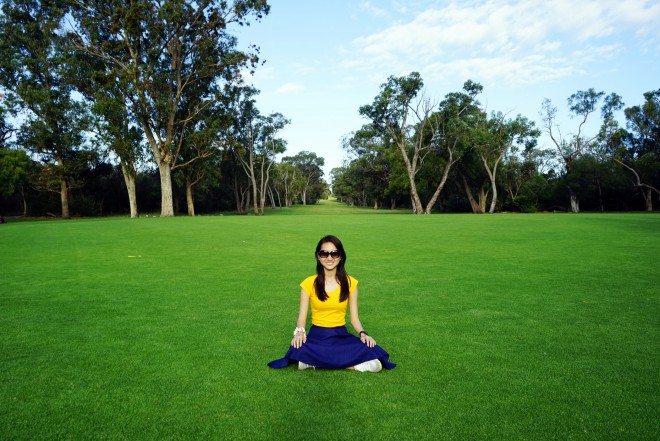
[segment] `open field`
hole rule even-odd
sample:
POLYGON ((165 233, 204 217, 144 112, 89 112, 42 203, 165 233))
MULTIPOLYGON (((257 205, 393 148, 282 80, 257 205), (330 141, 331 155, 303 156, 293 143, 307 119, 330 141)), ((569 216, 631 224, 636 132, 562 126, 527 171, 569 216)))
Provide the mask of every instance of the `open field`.
POLYGON ((230 216, 19 222, 0 225, 0 439, 328 439, 450 439, 555 440, 654 439, 660 438, 660 217, 656 214, 413 215, 346 208, 330 203, 267 213, 266 217, 230 216), (360 280, 361 318, 367 330, 391 355, 398 368, 377 374, 336 371, 269 370, 265 362, 284 355, 297 316, 298 282, 314 271, 313 248, 323 234, 337 234, 348 251, 347 270, 360 280))

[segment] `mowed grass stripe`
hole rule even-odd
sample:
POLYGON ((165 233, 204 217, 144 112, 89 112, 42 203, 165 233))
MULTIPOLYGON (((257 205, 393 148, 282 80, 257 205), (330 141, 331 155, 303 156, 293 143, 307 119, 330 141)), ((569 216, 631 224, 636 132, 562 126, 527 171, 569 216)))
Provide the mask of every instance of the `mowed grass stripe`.
POLYGON ((660 247, 660 217, 643 214, 434 215, 421 217, 327 204, 274 211, 263 217, 225 216, 127 219, 119 218, 11 223, 0 227, 0 438, 7 439, 88 438, 119 439, 188 439, 211 438, 256 439, 344 439, 348 438, 423 439, 655 439, 659 431, 659 316, 657 258, 660 247), (324 371, 268 370, 264 364, 285 352, 297 314, 298 282, 314 270, 313 248, 321 235, 337 234, 348 248, 348 271, 360 280, 362 322, 400 365, 394 370, 376 375, 324 371))

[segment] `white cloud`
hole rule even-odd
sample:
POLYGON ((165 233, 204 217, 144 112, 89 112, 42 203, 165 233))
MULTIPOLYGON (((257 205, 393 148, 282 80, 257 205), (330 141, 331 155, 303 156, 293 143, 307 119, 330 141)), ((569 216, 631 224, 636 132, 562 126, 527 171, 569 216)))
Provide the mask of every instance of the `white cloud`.
POLYGON ((586 64, 606 60, 622 50, 621 43, 613 44, 611 40, 621 35, 639 35, 635 42, 641 46, 650 41, 657 41, 657 24, 660 20, 660 3, 652 0, 580 0, 578 6, 574 0, 488 0, 480 2, 453 2, 442 8, 429 8, 417 14, 413 19, 392 25, 379 32, 357 38, 353 42, 355 53, 342 64, 355 70, 389 72, 417 70, 435 72, 440 77, 461 73, 463 77, 497 79, 516 84, 525 84, 556 79, 583 71, 586 64))
POLYGON ((299 76, 303 76, 315 73, 318 71, 318 67, 314 66, 304 63, 294 63, 290 65, 290 70, 294 72, 299 76))
POLYGON ((286 94, 293 93, 301 91, 305 89, 305 87, 299 84, 293 83, 286 83, 278 88, 275 92, 277 94, 286 94))
POLYGON ((379 7, 375 5, 370 1, 363 1, 360 6, 360 8, 377 17, 382 18, 386 18, 390 16, 389 12, 385 9, 379 7))

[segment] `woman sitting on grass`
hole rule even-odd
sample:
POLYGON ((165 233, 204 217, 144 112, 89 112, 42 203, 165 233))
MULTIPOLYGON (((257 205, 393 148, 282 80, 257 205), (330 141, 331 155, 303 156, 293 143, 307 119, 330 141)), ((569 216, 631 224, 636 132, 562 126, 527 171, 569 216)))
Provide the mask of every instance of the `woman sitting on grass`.
POLYGON ((397 366, 388 360, 389 354, 376 344, 375 340, 365 332, 358 315, 358 281, 345 272, 346 253, 340 240, 332 235, 321 238, 316 247, 316 274, 305 279, 301 284, 299 315, 290 348, 283 358, 267 363, 271 368, 282 368, 297 361, 299 369, 317 368, 330 369, 353 369, 363 372, 379 372, 382 368, 391 369, 397 366), (359 337, 349 333, 345 327, 346 305, 349 305, 351 324, 358 333, 359 337), (307 336, 305 329, 310 302, 312 313, 312 325, 307 336))

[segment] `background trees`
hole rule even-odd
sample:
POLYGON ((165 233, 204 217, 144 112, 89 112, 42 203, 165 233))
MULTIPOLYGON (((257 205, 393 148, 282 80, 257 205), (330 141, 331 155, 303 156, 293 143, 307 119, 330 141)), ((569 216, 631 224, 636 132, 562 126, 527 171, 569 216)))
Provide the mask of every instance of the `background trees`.
POLYGON ((418 97, 423 87, 423 82, 419 73, 413 72, 405 77, 390 77, 381 87, 381 91, 375 98, 372 104, 360 107, 359 112, 371 121, 371 128, 397 147, 405 166, 412 209, 415 214, 430 213, 444 187, 452 167, 460 158, 460 150, 465 133, 465 125, 463 120, 478 104, 474 98, 482 91, 482 86, 469 80, 464 84, 464 92, 460 93, 448 94, 445 99, 438 107, 428 98, 422 95, 418 97), (418 176, 425 161, 436 163, 436 182, 428 181, 420 184, 418 176), (423 204, 419 186, 430 183, 428 188, 427 203, 423 204))
POLYGON ((660 89, 644 93, 644 102, 640 105, 630 107, 624 110, 629 133, 614 133, 618 141, 617 148, 613 153, 613 159, 633 175, 632 183, 641 193, 644 199, 646 211, 653 211, 653 195, 658 195, 660 186, 660 89))
MULTIPOLYGON (((308 150, 284 157, 287 142, 277 134, 289 121, 277 111, 265 116, 257 107, 255 98, 259 91, 243 83, 243 75, 259 66, 258 48, 240 49, 231 29, 263 18, 270 10, 266 0, 249 0, 188 2, 143 0, 86 1, 4 0, 0 16, 0 212, 39 215, 61 212, 62 216, 150 212, 159 211, 163 217, 186 211, 189 215, 219 211, 263 214, 268 203, 273 207, 313 203, 329 192, 323 174, 324 158, 308 150)), ((409 208, 415 213, 470 211, 481 213, 503 210, 651 210, 660 193, 660 90, 646 92, 641 103, 627 108, 619 96, 590 89, 576 92, 567 99, 567 114, 578 119, 574 131, 560 130, 557 110, 548 99, 541 106, 541 127, 547 135, 552 149, 538 148, 539 129, 523 114, 512 118, 497 110, 488 112, 477 100, 483 86, 469 80, 437 102, 427 96, 420 74, 413 72, 406 76, 390 76, 370 103, 357 109, 367 122, 342 140, 349 159, 332 172, 332 193, 343 202, 368 207, 409 208)))
MULTIPOLYGON (((16 194, 21 194, 22 211, 25 216, 27 209, 24 196, 25 192, 24 186, 27 184, 27 180, 30 167, 30 160, 25 152, 20 150, 11 150, 7 148, 0 148, 0 200, 16 194)), ((4 212, 0 207, 0 215, 4 212)))
POLYGON ((294 187, 297 191, 300 202, 304 205, 309 203, 314 204, 324 193, 327 189, 327 184, 322 180, 323 172, 321 168, 324 164, 324 159, 320 157, 313 152, 307 151, 301 151, 295 155, 282 158, 282 162, 290 165, 295 171, 295 182, 294 187))
POLYGON ((101 2, 82 0, 70 0, 77 6, 72 10, 79 23, 75 33, 77 48, 101 60, 130 87, 130 101, 150 147, 153 160, 158 167, 161 184, 161 216, 170 216, 174 214, 171 173, 181 155, 181 149, 186 146, 185 137, 189 127, 195 127, 199 122, 205 108, 216 102, 222 81, 231 84, 240 81, 240 70, 247 67, 255 67, 258 59, 255 51, 249 53, 236 49, 237 39, 226 31, 232 25, 244 25, 253 17, 258 20, 268 13, 269 7, 264 0, 182 2, 171 0, 160 2, 150 0, 130 1, 116 0, 101 2))
POLYGON ((289 122, 281 114, 275 113, 265 117, 255 113, 244 127, 244 133, 242 145, 236 151, 237 156, 250 182, 252 189, 253 206, 254 214, 263 216, 266 200, 268 193, 272 167, 275 161, 275 155, 283 153, 286 149, 286 141, 275 137, 275 134, 283 128, 289 122))
POLYGON ((492 115, 489 119, 481 119, 476 122, 471 139, 472 144, 483 165, 490 182, 490 190, 492 195, 489 213, 494 213, 498 201, 497 184, 497 172, 500 162, 508 151, 512 149, 514 145, 524 145, 526 150, 531 150, 535 144, 540 132, 534 128, 534 123, 526 118, 519 115, 514 120, 506 120, 504 115, 500 112, 492 115))
MULTIPOLYGON (((581 168, 575 169, 575 162, 583 155, 593 151, 599 132, 588 134, 586 123, 590 116, 598 110, 597 106, 605 95, 603 91, 597 92, 591 88, 585 91, 577 91, 567 99, 570 115, 578 118, 579 123, 576 132, 569 132, 565 137, 556 122, 557 108, 552 105, 550 100, 546 99, 542 106, 541 115, 544 129, 556 147, 557 155, 562 161, 565 170, 566 184, 570 199, 571 211, 580 212, 580 201, 578 194, 582 189, 580 185, 582 178, 578 173, 581 168)), ((603 110, 603 115, 607 114, 607 109, 620 102, 620 99, 615 93, 606 98, 603 110)))
POLYGON ((557 110, 548 99, 541 106, 542 126, 554 149, 541 149, 537 144, 541 132, 532 121, 521 114, 510 120, 501 112, 491 112, 489 117, 476 99, 483 87, 471 81, 465 83, 463 91, 450 93, 436 106, 425 98, 417 98, 424 81, 414 72, 406 77, 390 77, 371 104, 360 107, 359 112, 371 122, 352 134, 343 144, 352 158, 332 173, 334 195, 347 203, 379 207, 378 200, 388 193, 395 194, 397 189, 409 190, 409 200, 402 199, 399 205, 407 205, 416 213, 429 212, 434 208, 440 211, 472 211, 476 213, 493 212, 499 209, 522 211, 553 210, 625 210, 641 208, 635 198, 637 193, 647 210, 652 209, 652 199, 658 195, 658 127, 659 91, 644 93, 645 104, 624 109, 627 131, 618 124, 617 114, 624 106, 620 96, 590 89, 572 94, 567 101, 569 114, 579 120, 575 132, 563 132, 557 123, 557 110))
POLYGON ((0 84, 6 91, 8 104, 15 114, 20 114, 23 118, 17 133, 17 143, 41 161, 42 165, 36 173, 35 186, 43 190, 60 193, 61 217, 66 218, 70 217, 69 194, 72 186, 76 185, 77 174, 91 153, 85 149, 83 134, 89 122, 86 105, 72 98, 74 88, 65 68, 68 61, 65 40, 59 31, 60 23, 67 11, 61 2, 44 2, 28 0, 16 0, 3 3, 0 18, 0 84))

